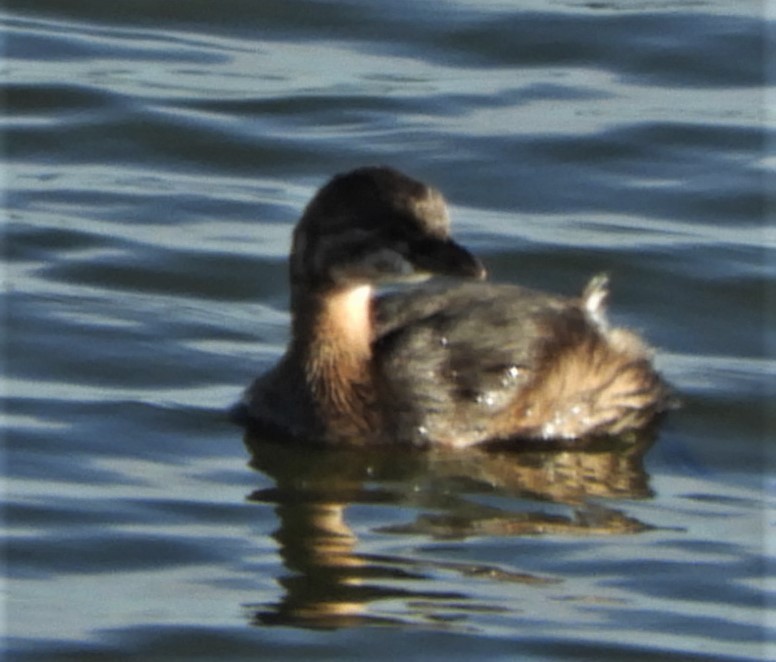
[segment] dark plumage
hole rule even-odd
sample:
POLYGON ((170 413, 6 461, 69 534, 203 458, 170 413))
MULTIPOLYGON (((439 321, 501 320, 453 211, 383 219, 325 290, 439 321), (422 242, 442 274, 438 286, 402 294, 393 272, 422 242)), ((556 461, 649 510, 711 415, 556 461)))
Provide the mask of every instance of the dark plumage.
POLYGON ((292 338, 282 361, 248 389, 238 410, 244 423, 272 433, 318 443, 359 445, 385 443, 456 447, 509 438, 570 439, 593 435, 617 434, 648 424, 667 404, 667 389, 651 365, 649 350, 639 338, 627 330, 607 328, 603 306, 607 294, 605 278, 594 279, 579 299, 560 297, 513 286, 481 282, 485 272, 480 262, 450 238, 446 205, 440 193, 389 168, 364 168, 334 178, 312 199, 295 231, 290 263, 292 338), (421 274, 436 274, 456 278, 375 297, 372 285, 383 281, 403 279, 421 274))

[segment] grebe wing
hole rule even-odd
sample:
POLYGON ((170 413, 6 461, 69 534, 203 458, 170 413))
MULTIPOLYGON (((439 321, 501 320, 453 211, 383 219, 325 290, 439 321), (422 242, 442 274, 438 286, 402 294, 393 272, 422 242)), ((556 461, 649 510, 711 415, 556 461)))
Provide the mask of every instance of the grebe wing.
POLYGON ((530 382, 535 372, 547 320, 562 315, 584 317, 573 300, 556 297, 517 286, 467 282, 454 285, 443 285, 385 296, 375 302, 375 323, 378 334, 374 347, 378 378, 386 401, 395 405, 396 434, 422 444, 424 435, 438 437, 448 429, 459 438, 453 443, 465 443, 467 435, 478 436, 488 419, 508 405, 522 387, 530 382))

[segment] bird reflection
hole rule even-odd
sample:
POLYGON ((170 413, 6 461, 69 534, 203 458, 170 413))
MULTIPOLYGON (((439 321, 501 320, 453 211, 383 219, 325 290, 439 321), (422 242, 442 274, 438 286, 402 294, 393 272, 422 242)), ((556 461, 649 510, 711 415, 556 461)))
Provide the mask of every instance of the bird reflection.
POLYGON ((278 603, 248 605, 253 623, 325 628, 394 623, 460 627, 468 612, 499 609, 493 605, 477 604, 468 593, 437 589, 441 582, 427 581, 441 572, 461 577, 529 585, 556 584, 556 578, 508 570, 501 566, 431 560, 422 555, 372 553, 372 549, 385 549, 387 536, 394 537, 399 548, 403 536, 431 540, 462 540, 470 536, 491 537, 554 535, 595 536, 639 533, 651 527, 604 503, 609 499, 643 499, 652 496, 642 461, 654 439, 654 431, 644 431, 627 439, 592 440, 586 448, 476 448, 461 452, 419 452, 380 448, 356 450, 323 449, 278 443, 249 434, 245 438, 253 467, 272 479, 274 486, 251 493, 249 500, 274 506, 280 524, 274 534, 287 573, 279 580, 284 592, 278 603), (408 521, 394 521, 356 533, 346 520, 348 506, 384 505, 390 518, 411 516, 408 521), (373 609, 377 603, 394 607, 373 609))

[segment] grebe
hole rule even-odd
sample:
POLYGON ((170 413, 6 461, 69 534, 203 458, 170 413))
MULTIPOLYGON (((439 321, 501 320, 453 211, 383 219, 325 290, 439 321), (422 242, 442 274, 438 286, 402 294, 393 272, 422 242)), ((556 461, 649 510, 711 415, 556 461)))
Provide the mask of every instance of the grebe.
POLYGON ((447 206, 439 191, 387 167, 365 167, 335 177, 312 198, 294 231, 290 261, 292 330, 288 350, 277 365, 248 388, 234 412, 237 419, 255 430, 323 444, 360 445, 391 443, 428 447, 465 447, 484 442, 514 439, 569 440, 591 436, 616 435, 647 425, 666 406, 668 390, 652 365, 649 348, 632 331, 609 327, 605 319, 606 279, 595 277, 579 298, 565 298, 516 286, 483 282, 486 270, 478 259, 450 238, 447 206), (379 283, 435 274, 455 278, 377 296, 375 288, 379 283))

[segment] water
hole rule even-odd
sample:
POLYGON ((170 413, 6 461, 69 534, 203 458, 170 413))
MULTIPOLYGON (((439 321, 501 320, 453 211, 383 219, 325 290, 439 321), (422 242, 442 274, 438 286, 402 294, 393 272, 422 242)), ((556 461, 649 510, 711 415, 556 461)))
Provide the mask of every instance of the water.
POLYGON ((7 2, 2 14, 5 33, 4 431, 5 447, 5 654, 15 660, 373 659, 768 659, 773 484, 766 467, 772 436, 775 246, 765 195, 775 165, 767 143, 764 7, 756 2, 473 2, 342 2, 110 3, 7 2), (613 276, 613 318, 640 330, 659 348, 658 363, 685 401, 653 438, 575 453, 433 455, 315 452, 245 441, 223 413, 253 376, 277 359, 287 338, 285 260, 291 226, 314 189, 336 171, 375 162, 391 164, 442 188, 452 203, 456 236, 484 259, 494 278, 570 293, 600 270, 613 276))

